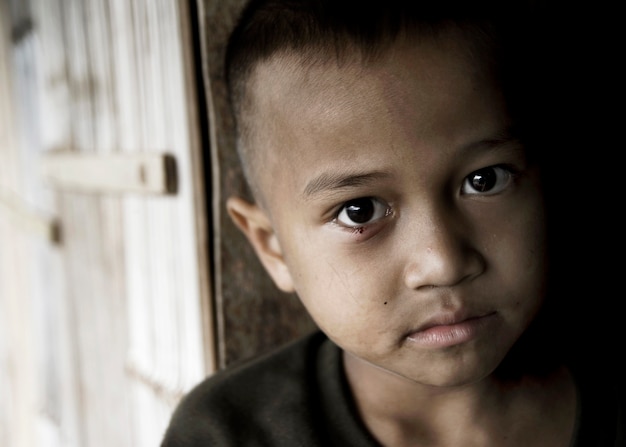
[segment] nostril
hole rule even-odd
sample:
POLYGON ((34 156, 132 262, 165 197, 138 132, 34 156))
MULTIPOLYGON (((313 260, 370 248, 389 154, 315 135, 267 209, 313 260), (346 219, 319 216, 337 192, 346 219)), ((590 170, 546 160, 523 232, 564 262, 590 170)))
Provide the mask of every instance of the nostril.
POLYGON ((482 274, 485 270, 485 264, 483 256, 475 250, 461 250, 453 252, 450 251, 441 253, 435 250, 427 249, 423 254, 407 264, 404 274, 405 285, 409 288, 414 289, 428 290, 438 287, 450 287, 472 279, 482 274))

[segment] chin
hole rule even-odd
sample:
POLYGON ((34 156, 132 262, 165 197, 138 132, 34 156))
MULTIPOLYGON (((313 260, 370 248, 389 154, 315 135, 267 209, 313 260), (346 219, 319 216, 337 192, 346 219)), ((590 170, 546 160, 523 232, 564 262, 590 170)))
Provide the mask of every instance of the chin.
POLYGON ((424 364, 439 365, 419 374, 415 374, 415 371, 410 371, 409 374, 402 376, 413 382, 428 386, 439 387, 458 387, 470 385, 478 382, 484 379, 496 371, 500 362, 502 361, 502 356, 465 356, 461 360, 461 353, 446 361, 439 360, 425 360, 420 363, 424 364))

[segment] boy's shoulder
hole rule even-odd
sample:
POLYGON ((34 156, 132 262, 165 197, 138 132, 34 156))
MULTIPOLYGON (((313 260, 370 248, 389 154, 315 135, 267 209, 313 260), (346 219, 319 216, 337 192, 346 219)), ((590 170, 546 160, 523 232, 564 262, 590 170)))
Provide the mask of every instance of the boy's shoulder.
MULTIPOLYGON (((328 445, 328 425, 325 421, 328 407, 349 407, 345 402, 349 394, 342 383, 343 379, 341 351, 320 332, 316 331, 268 354, 218 372, 204 380, 185 396, 174 413, 161 447, 220 446, 313 446, 328 445), (324 396, 330 396, 337 401, 331 404, 324 396)), ((343 414, 342 418, 351 419, 352 415, 343 414)))

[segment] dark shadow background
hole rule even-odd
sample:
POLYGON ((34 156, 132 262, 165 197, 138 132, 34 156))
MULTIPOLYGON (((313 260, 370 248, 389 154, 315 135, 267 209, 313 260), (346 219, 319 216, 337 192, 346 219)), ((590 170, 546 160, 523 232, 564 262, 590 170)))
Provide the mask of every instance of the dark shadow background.
POLYGON ((624 177, 623 109, 622 88, 624 80, 621 61, 624 53, 623 24, 614 23, 620 16, 616 7, 597 2, 573 5, 562 2, 548 2, 545 25, 550 38, 544 48, 544 102, 538 112, 549 132, 549 156, 546 160, 546 175, 551 211, 552 248, 556 261, 553 267, 558 301, 557 311, 559 326, 553 329, 562 333, 570 355, 584 363, 584 367, 622 380, 624 368, 621 364, 625 335, 626 322, 622 308, 626 296, 624 284, 624 177))

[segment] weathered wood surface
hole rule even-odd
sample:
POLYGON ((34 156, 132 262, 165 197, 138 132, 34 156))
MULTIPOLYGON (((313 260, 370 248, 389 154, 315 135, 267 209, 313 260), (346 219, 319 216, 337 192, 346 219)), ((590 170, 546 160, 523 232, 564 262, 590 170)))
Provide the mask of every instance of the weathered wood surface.
POLYGON ((0 380, 0 409, 0 444, 18 447, 45 446, 157 446, 174 407, 184 392, 215 369, 207 206, 189 4, 187 0, 33 0, 26 2, 1 0, 3 73, 12 75, 0 83, 0 107, 13 133, 0 139, 0 189, 17 198, 9 214, 24 216, 29 209, 60 223, 60 245, 29 231, 0 214, 0 325, 0 380), (176 164, 176 189, 165 194, 144 194, 123 181, 121 171, 104 164, 90 176, 88 172, 62 170, 50 184, 37 168, 43 161, 50 167, 58 149, 71 152, 71 161, 84 156, 94 161, 123 157, 156 159, 167 153, 176 164), (81 180, 72 185, 62 180, 81 180))

